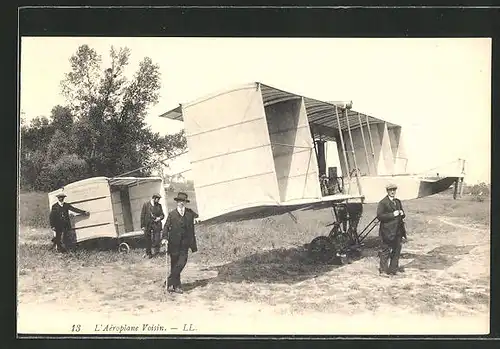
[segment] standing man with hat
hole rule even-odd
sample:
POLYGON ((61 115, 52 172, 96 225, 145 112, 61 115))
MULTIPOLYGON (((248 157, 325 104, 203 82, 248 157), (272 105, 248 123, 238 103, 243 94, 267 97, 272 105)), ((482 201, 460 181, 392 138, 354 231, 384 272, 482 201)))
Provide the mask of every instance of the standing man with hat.
POLYGON ((161 197, 159 193, 154 193, 151 200, 144 203, 141 212, 140 224, 146 240, 146 254, 148 258, 152 258, 155 255, 159 254, 161 240, 162 222, 165 216, 161 205, 159 201, 161 197), (153 256, 152 248, 155 251, 153 256))
POLYGON ((51 240, 55 243, 57 251, 61 252, 65 252, 69 249, 72 249, 70 237, 69 235, 72 229, 68 211, 70 211, 88 216, 91 214, 88 211, 82 210, 75 207, 68 203, 63 202, 66 196, 63 192, 56 195, 58 202, 52 205, 49 219, 51 228, 55 233, 55 237, 51 240), (64 246, 62 245, 64 240, 64 246))
POLYGON ((167 253, 170 257, 170 274, 167 280, 167 288, 169 292, 183 293, 181 285, 180 275, 187 262, 189 248, 193 252, 197 252, 197 246, 194 226, 196 217, 198 219, 198 214, 184 205, 190 202, 187 193, 179 192, 176 198, 173 199, 177 202, 177 207, 173 210, 169 212, 163 231, 163 237, 167 242, 167 253))
POLYGON ((377 211, 377 217, 380 221, 379 234, 382 244, 379 252, 380 264, 379 273, 393 275, 397 272, 404 272, 404 268, 399 266, 399 261, 402 244, 402 239, 406 237, 404 222, 405 214, 400 200, 395 198, 397 186, 391 183, 386 186, 387 196, 382 199, 378 204, 377 211), (390 259, 389 266, 387 265, 390 259))

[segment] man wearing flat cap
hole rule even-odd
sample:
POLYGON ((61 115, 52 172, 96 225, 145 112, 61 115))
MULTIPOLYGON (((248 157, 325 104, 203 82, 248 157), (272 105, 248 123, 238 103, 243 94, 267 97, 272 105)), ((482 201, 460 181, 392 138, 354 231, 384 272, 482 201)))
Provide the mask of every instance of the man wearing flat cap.
POLYGON ((403 239, 406 235, 404 224, 405 213, 400 200, 395 197, 397 189, 396 185, 392 183, 386 186, 387 195, 378 203, 377 212, 377 217, 380 222, 379 233, 381 240, 381 248, 379 252, 380 264, 379 273, 393 275, 399 272, 404 272, 404 268, 399 266, 399 261, 403 239))
POLYGON ((51 229, 55 232, 55 236, 52 240, 55 245, 57 251, 62 253, 67 252, 68 249, 72 249, 70 235, 72 229, 69 214, 70 211, 88 216, 91 214, 87 211, 79 209, 64 201, 66 196, 64 193, 61 193, 56 196, 59 201, 52 205, 50 215, 49 213, 49 218, 51 229))
POLYGON ((159 201, 161 197, 159 193, 154 193, 151 200, 144 203, 142 208, 140 221, 141 229, 144 233, 146 244, 146 256, 149 258, 153 258, 153 256, 157 256, 159 253, 161 242, 162 221, 165 216, 161 205, 159 201))
POLYGON ((170 274, 167 280, 167 290, 170 292, 183 293, 180 277, 183 270, 187 262, 189 248, 193 252, 197 252, 197 246, 194 225, 197 218, 198 214, 184 205, 190 202, 186 193, 180 192, 174 199, 177 203, 177 207, 169 212, 163 231, 163 238, 167 243, 167 253, 170 257, 170 274))

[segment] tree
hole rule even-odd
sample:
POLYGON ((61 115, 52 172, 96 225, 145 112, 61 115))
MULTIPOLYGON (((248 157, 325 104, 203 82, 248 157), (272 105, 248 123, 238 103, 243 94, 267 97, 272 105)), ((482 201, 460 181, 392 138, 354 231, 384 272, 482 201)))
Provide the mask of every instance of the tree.
MULTIPOLYGON (((156 157, 171 153, 174 148, 185 147, 182 134, 172 136, 162 137, 147 126, 144 120, 149 107, 157 103, 159 98, 160 78, 159 67, 148 56, 140 62, 138 70, 130 81, 125 75, 125 69, 129 62, 130 52, 129 48, 110 49, 110 66, 103 70, 101 68, 101 57, 87 45, 82 45, 70 59, 72 70, 62 82, 62 91, 67 100, 73 114, 77 119, 74 142, 77 154, 87 161, 92 175, 114 175, 156 163, 156 157)), ((151 171, 147 167, 141 174, 146 175, 151 171)))
POLYGON ((52 126, 55 130, 59 130, 66 134, 70 134, 74 123, 74 117, 71 112, 69 108, 58 105, 52 109, 51 116, 52 122, 52 126))
POLYGON ((37 189, 35 183, 39 174, 44 166, 47 146, 54 132, 54 130, 48 118, 44 117, 37 117, 32 119, 29 125, 25 124, 21 125, 21 138, 20 145, 21 149, 20 156, 20 162, 21 170, 20 183, 23 188, 33 189, 37 189))
POLYGON ((159 66, 147 57, 142 60, 136 73, 130 79, 124 74, 129 62, 130 52, 129 48, 110 49, 110 66, 102 68, 102 59, 95 50, 86 45, 81 45, 70 58, 71 69, 61 82, 61 91, 68 105, 53 107, 50 120, 41 116, 33 120, 28 127, 24 123, 21 127, 21 137, 22 156, 21 160, 22 184, 43 190, 51 190, 66 183, 93 176, 113 176, 132 170, 145 167, 133 175, 148 175, 160 159, 186 148, 186 141, 183 132, 163 137, 149 128, 144 120, 149 108, 159 101, 160 77, 159 66), (58 177, 62 180, 51 179, 58 177))

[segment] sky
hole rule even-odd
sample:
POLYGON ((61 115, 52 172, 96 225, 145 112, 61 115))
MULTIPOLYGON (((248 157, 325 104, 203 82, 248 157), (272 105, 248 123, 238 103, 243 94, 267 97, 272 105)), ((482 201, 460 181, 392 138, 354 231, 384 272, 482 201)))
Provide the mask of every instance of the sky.
MULTIPOLYGON (((408 172, 422 172, 460 158, 466 160, 466 183, 490 182, 491 86, 491 42, 490 38, 398 39, 252 38, 154 38, 22 37, 21 42, 21 75, 20 108, 26 121, 40 115, 49 116, 53 106, 66 103, 60 92, 60 82, 70 70, 69 59, 80 45, 87 44, 103 57, 103 68, 108 64, 110 47, 128 47, 131 51, 131 60, 127 71, 130 77, 137 69, 140 61, 147 56, 160 66, 161 78, 160 102, 148 111, 147 122, 154 130, 164 134, 177 132, 183 128, 182 122, 159 118, 162 113, 207 94, 250 82, 258 81, 286 91, 325 101, 352 100, 354 110, 401 125, 408 158, 408 172)), ((173 166, 180 171, 189 168, 189 157, 183 157, 173 166)), ((335 158, 331 150, 328 155, 330 163, 335 158)))

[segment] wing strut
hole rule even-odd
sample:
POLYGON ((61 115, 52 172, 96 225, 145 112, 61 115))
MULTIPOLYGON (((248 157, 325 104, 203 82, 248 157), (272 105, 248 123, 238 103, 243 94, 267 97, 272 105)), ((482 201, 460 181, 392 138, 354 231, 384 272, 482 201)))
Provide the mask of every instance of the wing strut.
POLYGON ((362 138, 365 155, 368 172, 371 176, 372 175, 367 148, 367 146, 364 133, 362 120, 361 119, 359 111, 357 114, 358 115, 358 119, 360 126, 360 130, 362 138))
POLYGON ((345 175, 343 172, 343 176, 347 175, 349 186, 349 193, 351 193, 350 189, 351 183, 350 185, 351 180, 350 173, 349 164, 347 158, 345 146, 341 127, 340 122, 338 111, 338 108, 335 104, 335 110, 338 127, 342 149, 343 151, 343 155, 345 163, 346 170, 347 170, 345 175))
MULTIPOLYGON (((131 171, 126 172, 116 176, 114 177, 120 177, 136 172, 150 167, 154 165, 155 164, 152 164, 144 166, 138 168, 131 171)), ((160 160, 158 161, 162 163, 163 163, 166 161, 173 159, 182 155, 186 154, 189 151, 185 151, 183 152, 170 157, 160 160)))
POLYGON ((347 124, 349 139, 350 139, 351 151, 353 158, 355 170, 355 172, 358 188, 359 193, 362 197, 362 191, 361 184, 359 178, 359 169, 357 163, 352 136, 349 119, 348 111, 349 110, 345 109, 346 120, 347 124))

